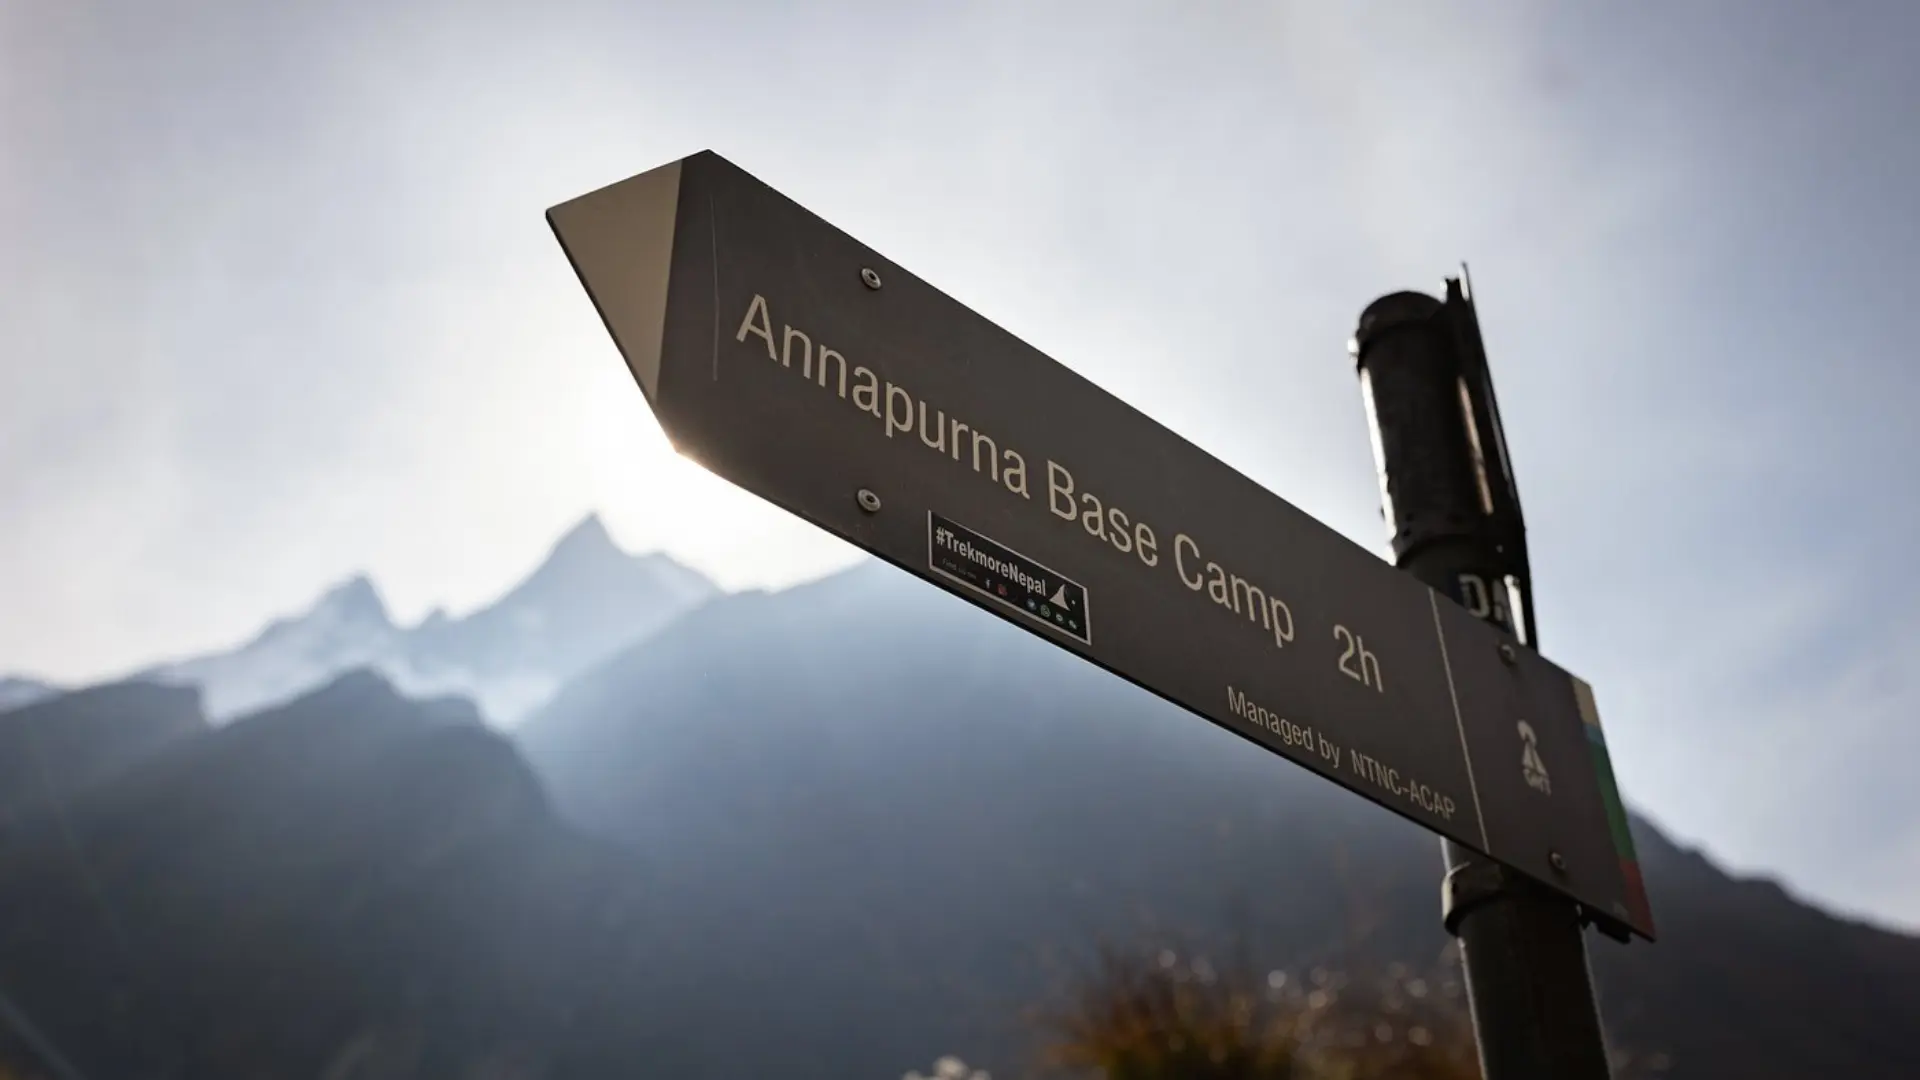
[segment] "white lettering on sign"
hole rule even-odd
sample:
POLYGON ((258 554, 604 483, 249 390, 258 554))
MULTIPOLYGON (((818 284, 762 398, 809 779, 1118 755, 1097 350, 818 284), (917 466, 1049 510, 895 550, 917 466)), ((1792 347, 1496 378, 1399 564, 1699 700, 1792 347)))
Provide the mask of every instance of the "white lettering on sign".
POLYGON ((849 396, 848 361, 842 353, 821 343, 817 351, 810 335, 790 325, 783 325, 777 349, 767 299, 757 293, 747 308, 734 338, 744 344, 750 335, 763 341, 769 360, 792 369, 797 355, 801 375, 882 422, 886 438, 913 435, 926 447, 1002 484, 1009 492, 1029 499, 1026 459, 1014 449, 1000 447, 993 438, 922 400, 916 400, 906 387, 881 380, 870 368, 858 364, 851 368, 852 387, 849 396), (830 363, 834 378, 829 386, 830 363))
POLYGON ((1032 575, 1019 561, 1001 558, 989 551, 982 550, 945 527, 936 527, 933 533, 936 545, 960 558, 985 568, 1019 585, 1026 590, 1044 595, 1052 591, 1049 581, 1032 575))
POLYGON ((1157 540, 1150 526, 1143 522, 1131 523, 1126 512, 1117 506, 1106 507, 1098 497, 1090 492, 1081 493, 1076 501, 1074 480, 1068 469, 1049 459, 1047 463, 1049 509, 1056 516, 1068 521, 1078 521, 1088 535, 1108 542, 1122 553, 1134 552, 1143 564, 1150 567, 1158 563, 1157 540))
MULTIPOLYGON (((918 445, 998 484, 1012 494, 1031 501, 1027 455, 888 379, 799 325, 776 322, 768 298, 756 292, 746 306, 734 335, 736 343, 765 354, 767 361, 794 372, 833 399, 845 400, 874 423, 882 438, 918 445)), ((1284 649, 1297 640, 1294 608, 1272 588, 1206 555, 1200 540, 1185 532, 1172 533, 1171 559, 1163 558, 1162 532, 1133 510, 1097 493, 1092 484, 1059 461, 1044 457, 1047 510, 1054 519, 1152 570, 1169 563, 1181 584, 1284 649)), ((1347 625, 1334 626, 1335 641, 1347 650, 1336 660, 1340 671, 1360 685, 1384 694, 1381 658, 1347 625)))
POLYGON ((1281 746, 1316 754, 1327 767, 1338 770, 1345 761, 1350 773, 1374 787, 1427 813, 1450 821, 1458 808, 1452 797, 1380 760, 1339 744, 1311 726, 1295 723, 1273 710, 1254 701, 1230 684, 1226 688, 1229 713, 1252 726, 1278 736, 1281 746))
POLYGON ((1199 543, 1184 532, 1176 535, 1174 543, 1175 568, 1183 584, 1192 592, 1204 591, 1214 604, 1238 614, 1272 634, 1276 648, 1282 648, 1294 640, 1295 628, 1291 609, 1284 600, 1236 574, 1230 573, 1217 562, 1203 560, 1199 543))
POLYGON ((1539 753, 1537 735, 1531 725, 1523 720, 1517 723, 1517 730, 1522 744, 1521 763, 1523 778, 1529 787, 1545 795, 1551 795, 1551 784, 1544 760, 1539 753))
POLYGON ((1379 760, 1357 752, 1349 754, 1351 772, 1380 789, 1421 809, 1450 821, 1457 808, 1453 799, 1434 788, 1409 776, 1379 760))
POLYGON ((1345 644, 1345 649, 1339 660, 1339 670, 1349 678, 1382 693, 1384 689, 1377 657, 1366 647, 1362 638, 1343 625, 1336 624, 1334 628, 1334 639, 1345 644))
POLYGON ((1257 727, 1279 736, 1283 745, 1304 750, 1316 750, 1337 768, 1342 750, 1323 735, 1317 735, 1312 728, 1293 723, 1276 712, 1254 702, 1230 684, 1227 688, 1229 712, 1257 727))

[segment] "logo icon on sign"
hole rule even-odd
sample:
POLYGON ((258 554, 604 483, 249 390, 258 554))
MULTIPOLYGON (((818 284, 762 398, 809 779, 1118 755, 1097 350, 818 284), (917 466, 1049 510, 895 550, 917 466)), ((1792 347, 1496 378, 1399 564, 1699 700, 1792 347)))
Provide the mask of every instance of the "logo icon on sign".
POLYGON ((1544 761, 1539 752, 1536 732, 1525 720, 1517 722, 1517 730, 1522 743, 1521 766, 1524 779, 1531 788, 1545 795, 1551 795, 1551 783, 1544 761))

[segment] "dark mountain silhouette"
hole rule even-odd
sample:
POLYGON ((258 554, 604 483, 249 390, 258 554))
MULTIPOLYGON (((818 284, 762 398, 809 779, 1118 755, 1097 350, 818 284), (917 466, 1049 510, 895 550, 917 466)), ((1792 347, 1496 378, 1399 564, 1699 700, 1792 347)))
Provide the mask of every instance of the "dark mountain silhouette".
POLYGON ((662 554, 630 555, 617 546, 596 514, 587 516, 558 542, 543 563, 524 581, 489 606, 457 619, 437 610, 415 627, 396 626, 372 581, 362 574, 330 588, 308 611, 276 620, 251 640, 231 650, 163 664, 139 673, 142 679, 202 687, 209 716, 218 722, 290 700, 351 669, 373 668, 415 697, 454 694, 472 698, 495 723, 512 724, 547 699, 564 681, 720 593, 709 580, 662 554))
MULTIPOLYGON (((850 1076, 895 1067, 909 1044, 1004 1068, 1011 1047, 1007 1004, 1045 992, 1045 971, 1031 956, 1156 927, 1183 934, 1242 935, 1274 966, 1431 961, 1446 945, 1438 920, 1439 853, 1431 836, 1371 805, 893 570, 875 564, 787 593, 720 600, 572 685, 518 733, 556 797, 574 817, 674 868, 700 908, 681 917, 731 919, 741 976, 715 958, 713 978, 738 978, 731 1000, 805 1059, 845 1062, 850 1076), (885 1032, 845 1025, 847 1016, 889 1017, 885 1032)), ((1596 936, 1590 944, 1613 1038, 1679 1077, 1908 1077, 1920 1074, 1920 1050, 1902 1032, 1920 1010, 1920 940, 1839 920, 1794 901, 1771 882, 1735 880, 1638 818, 1633 822, 1663 936, 1660 944, 1623 946, 1596 936)), ((745 1050, 716 1046, 722 1072, 749 1068, 745 1050)))
MULTIPOLYGON (((411 702, 370 672, 356 672, 286 706, 206 734, 172 741, 117 777, 0 834, 0 994, 90 1077, 626 1076, 632 1062, 659 1056, 637 973, 675 967, 643 953, 625 927, 649 916, 634 865, 557 822, 520 756, 463 701, 411 702)), ((125 697, 129 718, 145 703, 125 697)))
POLYGON ((205 730, 196 689, 131 682, 105 685, 49 697, 0 713, 0 823, 28 814, 104 780, 169 741, 205 730))
MULTIPOLYGON (((353 672, 293 702, 208 732, 167 739, 0 830, 0 998, 95 1076, 855 1077, 896 1076, 949 1053, 1001 1076, 1018 1076, 1035 1048, 1026 1010, 1052 994, 1061 961, 1104 942, 1179 941, 1189 951, 1244 943, 1261 964, 1298 971, 1440 958, 1437 844, 1414 826, 893 570, 871 563, 813 586, 710 602, 578 678, 515 734, 525 759, 461 700, 409 701, 372 672, 353 672)), ((1614 1039, 1679 1078, 1887 1078, 1920 1075, 1903 1021, 1920 1014, 1920 941, 1827 917, 1764 881, 1738 881, 1635 820, 1662 942, 1591 945, 1614 1039)), ((127 692, 107 730, 142 730, 182 700, 127 692)), ((19 1048, 18 1025, 0 1032, 0 1055, 19 1048)))
POLYGON ((11 710, 57 694, 59 690, 51 684, 35 679, 0 675, 0 711, 11 710))

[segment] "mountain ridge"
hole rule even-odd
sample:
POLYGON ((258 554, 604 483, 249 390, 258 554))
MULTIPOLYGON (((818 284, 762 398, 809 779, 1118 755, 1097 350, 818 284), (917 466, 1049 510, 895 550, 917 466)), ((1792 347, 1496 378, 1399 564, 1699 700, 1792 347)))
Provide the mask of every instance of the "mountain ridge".
POLYGON ((0 675, 0 713, 18 708, 60 693, 60 688, 41 680, 18 676, 0 675))
MULTIPOLYGON (((835 1010, 892 1017, 935 1035, 912 1010, 951 1011, 957 1002, 930 987, 909 990, 888 955, 980 982, 1001 999, 1039 993, 1043 984, 1003 952, 1012 941, 1049 946, 1193 929, 1220 946, 1238 924, 1280 963, 1419 962, 1446 949, 1438 913, 1441 858, 1431 833, 884 564, 869 564, 767 597, 725 597, 580 676, 514 733, 568 817, 683 871, 702 911, 729 913, 737 945, 772 981, 831 962, 815 943, 834 943, 874 981, 837 980, 829 1003, 791 1023, 793 1053, 857 1064, 832 1034, 835 1010), (777 927, 750 918, 755 898, 781 896, 777 927)), ((1905 1077, 1920 1069, 1920 1054, 1889 1033, 1920 1007, 1920 938, 1856 922, 1795 899, 1772 880, 1736 878, 1636 813, 1630 815, 1662 940, 1589 945, 1609 1030, 1630 1048, 1671 1058, 1674 1077, 1905 1077)), ((1002 1065, 1011 1045, 957 1021, 937 1034, 967 1058, 1002 1065)), ((740 986, 736 1009, 803 1008, 740 986)), ((727 1058, 717 1072, 750 1068, 747 1059, 727 1058)))
MULTIPOLYGON (((415 700, 373 666, 348 671, 286 703, 221 726, 203 723, 193 689, 137 684, 67 694, 38 707, 41 732, 96 714, 84 759, 142 756, 0 828, 0 948, 14 1002, 111 1075, 314 1075, 363 1053, 394 1056, 381 1075, 465 1075, 476 1058, 519 1060, 536 1076, 738 1077, 812 1063, 811 1075, 893 1075, 945 1052, 1011 1075, 1036 1049, 1027 1009, 1056 992, 1061 962, 1105 943, 1145 943, 1202 957, 1235 947, 1274 971, 1449 968, 1438 912, 1440 854, 1431 833, 886 565, 872 562, 785 591, 732 594, 704 604, 585 668, 509 736, 489 727, 471 700, 415 700)), ((1609 1036, 1672 1080, 1776 1080, 1814 1076, 1902 1080, 1920 1070, 1902 1023, 1920 1010, 1920 940, 1825 915, 1768 880, 1740 880, 1636 814, 1631 820, 1662 934, 1659 944, 1590 944, 1609 1036)))
POLYGON ((198 689, 128 681, 57 693, 0 713, 0 824, 31 817, 115 776, 174 741, 207 730, 198 689))
POLYGON ((344 672, 361 667, 375 668, 414 697, 458 694, 472 698, 491 722, 509 727, 541 703, 572 675, 722 593, 710 580, 661 552, 633 555, 618 547, 597 512, 585 516, 550 546, 543 562, 488 604, 456 618, 437 608, 413 626, 397 625, 371 576, 360 572, 330 586, 302 612, 270 619, 260 631, 232 648, 154 664, 136 671, 132 679, 201 686, 209 718, 217 723, 286 702, 344 672))
POLYGON ((552 816, 538 780, 514 748, 465 701, 413 702, 375 672, 361 668, 279 707, 171 742, 125 772, 66 801, 57 824, 42 816, 0 834, 0 959, 5 960, 8 1013, 0 1021, 0 1069, 36 1056, 12 1038, 20 1015, 90 1075, 185 1079, 202 1076, 608 1076, 648 1051, 645 1020, 608 1014, 610 986, 639 1002, 632 973, 603 959, 621 948, 621 921, 647 911, 632 870, 552 816))

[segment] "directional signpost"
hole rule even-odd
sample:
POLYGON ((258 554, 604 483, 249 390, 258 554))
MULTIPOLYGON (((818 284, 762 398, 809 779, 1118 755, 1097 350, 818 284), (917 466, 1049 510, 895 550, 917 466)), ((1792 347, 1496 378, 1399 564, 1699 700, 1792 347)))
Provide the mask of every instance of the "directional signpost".
POLYGON ((1571 898, 1596 922, 1652 939, 1653 923, 1630 850, 1615 839, 1620 809, 1587 685, 1448 599, 1381 560, 713 153, 699 153, 551 208, 547 219, 675 449, 713 472, 882 558, 1571 898))
MULTIPOLYGON (((1464 276, 1448 280, 1447 300, 1402 291, 1378 299, 1364 310, 1350 347, 1367 407, 1395 564, 1412 578, 1431 585, 1519 644, 1538 645, 1525 522, 1487 358, 1464 276)), ((1442 889, 1442 923, 1457 942, 1484 1080, 1609 1080, 1612 1068, 1588 959, 1580 906, 1448 839, 1441 844, 1448 868, 1442 889)), ((1535 749, 1537 733, 1521 720, 1522 766, 1530 784, 1551 795, 1553 776, 1535 749)), ((1631 889, 1638 890, 1631 840, 1623 814, 1613 819, 1631 889)), ((1610 783, 1597 723, 1589 728, 1603 785, 1610 783)))

